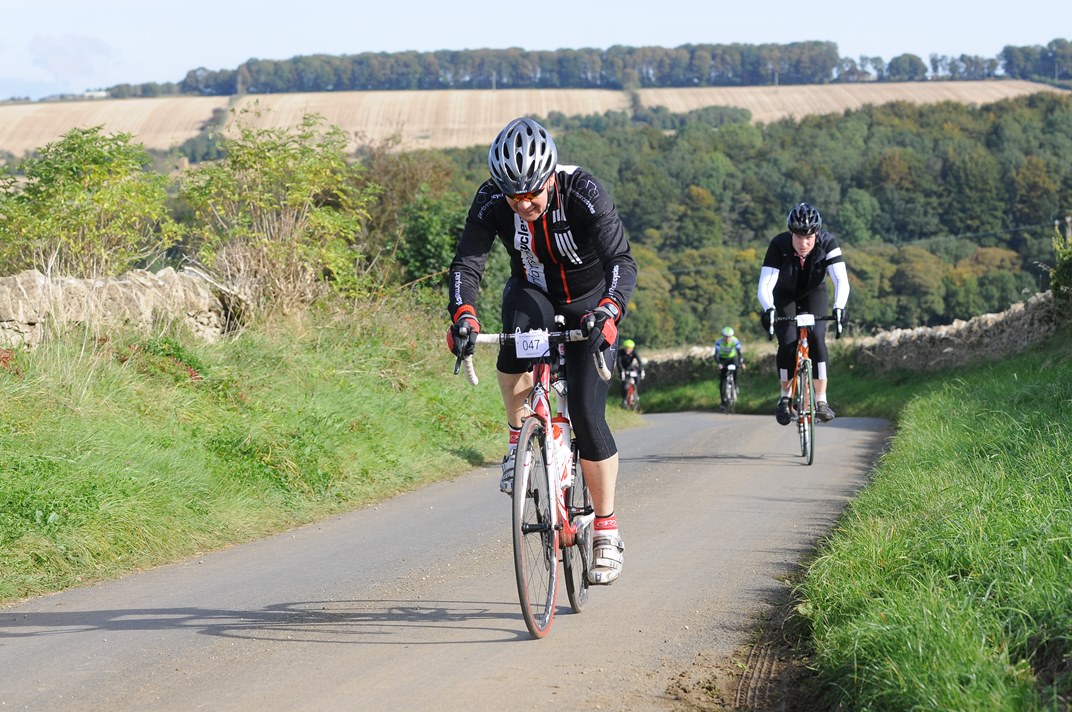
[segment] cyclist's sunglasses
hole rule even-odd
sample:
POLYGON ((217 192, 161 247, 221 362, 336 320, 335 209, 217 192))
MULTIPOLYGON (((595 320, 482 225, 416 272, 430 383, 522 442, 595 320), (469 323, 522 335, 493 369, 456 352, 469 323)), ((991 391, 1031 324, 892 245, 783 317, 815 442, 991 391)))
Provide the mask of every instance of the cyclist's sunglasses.
POLYGON ((527 201, 531 202, 540 197, 546 189, 542 187, 540 189, 524 193, 512 194, 507 194, 507 197, 514 202, 527 201))

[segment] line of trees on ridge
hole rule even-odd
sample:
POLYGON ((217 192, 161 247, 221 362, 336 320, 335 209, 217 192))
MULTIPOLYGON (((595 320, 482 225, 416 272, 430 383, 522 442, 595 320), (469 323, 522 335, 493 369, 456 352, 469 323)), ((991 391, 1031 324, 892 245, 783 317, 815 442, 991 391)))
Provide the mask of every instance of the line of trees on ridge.
POLYGON ((1045 46, 1006 46, 997 57, 930 55, 929 62, 909 52, 886 60, 880 56, 839 57, 836 42, 812 41, 783 44, 693 44, 674 48, 613 46, 607 49, 562 49, 550 51, 529 51, 518 48, 384 53, 365 52, 351 55, 306 55, 283 60, 250 59, 234 69, 193 69, 178 83, 121 84, 106 89, 111 97, 155 96, 180 94, 219 95, 360 90, 407 90, 529 88, 572 88, 626 90, 653 87, 741 86, 872 81, 922 81, 927 79, 976 80, 1005 76, 1018 79, 1059 81, 1072 79, 1072 42, 1056 38, 1045 46))

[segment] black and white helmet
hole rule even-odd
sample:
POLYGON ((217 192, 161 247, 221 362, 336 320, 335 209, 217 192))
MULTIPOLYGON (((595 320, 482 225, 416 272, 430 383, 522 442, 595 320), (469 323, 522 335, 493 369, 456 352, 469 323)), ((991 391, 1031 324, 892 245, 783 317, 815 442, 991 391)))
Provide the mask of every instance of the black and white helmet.
POLYGON ((531 192, 540 188, 557 167, 557 150, 554 142, 544 127, 532 119, 521 117, 513 120, 504 127, 491 145, 488 156, 488 167, 494 182, 507 196, 531 192))
POLYGON ((790 212, 787 217, 787 227, 793 233, 799 235, 808 235, 819 232, 822 227, 822 220, 818 211, 808 203, 802 202, 795 206, 790 212))

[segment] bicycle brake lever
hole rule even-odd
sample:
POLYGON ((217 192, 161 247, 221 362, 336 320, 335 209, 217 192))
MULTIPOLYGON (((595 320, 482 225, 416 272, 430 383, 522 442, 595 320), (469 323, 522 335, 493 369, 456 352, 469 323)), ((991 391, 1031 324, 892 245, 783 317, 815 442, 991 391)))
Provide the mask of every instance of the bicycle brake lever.
POLYGON ((609 381, 611 378, 611 373, 609 369, 606 365, 605 357, 603 352, 598 350, 593 353, 593 358, 597 372, 600 377, 603 381, 609 381))

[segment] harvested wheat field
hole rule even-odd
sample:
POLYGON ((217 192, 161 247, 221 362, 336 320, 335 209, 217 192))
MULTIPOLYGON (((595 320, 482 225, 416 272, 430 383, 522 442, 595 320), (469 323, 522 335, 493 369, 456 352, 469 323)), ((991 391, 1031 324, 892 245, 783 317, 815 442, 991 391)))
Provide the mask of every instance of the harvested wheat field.
POLYGON ((749 109, 755 123, 768 123, 789 117, 799 119, 807 115, 837 113, 870 105, 876 105, 897 101, 925 104, 949 101, 979 105, 1042 91, 1064 91, 1046 85, 1020 80, 997 81, 951 81, 777 86, 773 87, 752 87, 673 89, 646 89, 639 92, 641 102, 647 106, 663 106, 675 113, 683 113, 707 106, 722 105, 749 109))
POLYGON ((138 99, 109 99, 0 104, 0 149, 20 157, 56 140, 72 128, 88 128, 102 124, 108 133, 129 133, 148 148, 165 150, 197 135, 216 108, 226 108, 230 97, 161 97, 138 99))
MULTIPOLYGON (((630 97, 624 92, 605 90, 510 90, 325 92, 244 96, 233 103, 238 108, 249 107, 261 112, 256 122, 260 126, 298 125, 306 113, 318 113, 353 137, 353 145, 379 142, 397 135, 401 149, 462 147, 487 144, 507 121, 519 115, 545 116, 554 111, 570 115, 600 114, 608 110, 628 111, 630 97)), ((1035 92, 1060 90, 1027 81, 1005 81, 881 83, 640 90, 641 103, 683 112, 715 104, 749 109, 755 122, 766 123, 788 117, 833 113, 893 101, 924 103, 947 101, 981 104, 1035 92)), ((168 149, 197 134, 217 109, 229 106, 233 97, 168 97, 164 98, 0 104, 0 150, 21 156, 55 140, 72 128, 103 125, 107 132, 128 132, 150 149, 168 149)))
POLYGON ((263 126, 278 126, 298 124, 306 113, 322 114, 328 123, 337 125, 355 136, 355 143, 376 143, 395 135, 401 139, 401 148, 458 148, 488 143, 507 122, 520 115, 545 116, 556 110, 568 115, 600 114, 610 110, 626 111, 629 107, 629 97, 624 91, 566 89, 562 90, 507 90, 397 91, 344 92, 246 96, 235 109, 257 105, 263 111, 257 123, 263 126))

